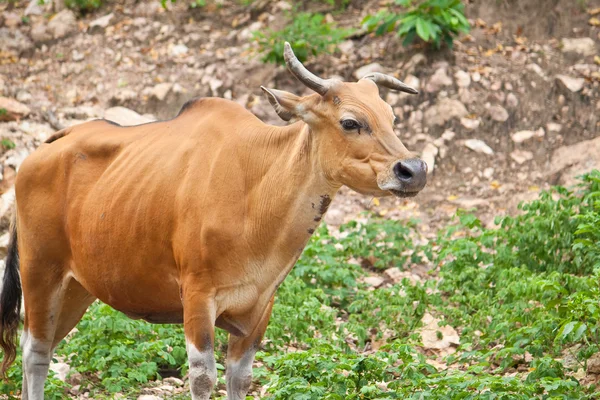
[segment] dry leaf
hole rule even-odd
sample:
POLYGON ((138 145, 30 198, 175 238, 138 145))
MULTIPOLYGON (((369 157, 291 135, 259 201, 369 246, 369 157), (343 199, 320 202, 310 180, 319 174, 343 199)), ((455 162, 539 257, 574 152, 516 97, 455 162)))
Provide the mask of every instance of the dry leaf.
POLYGON ((589 24, 593 26, 600 26, 600 19, 599 19, 595 17, 594 17, 589 20, 589 24))
POLYGON ((440 327, 438 323, 440 320, 434 317, 431 314, 427 313, 423 316, 422 321, 425 326, 420 331, 421 338, 424 348, 429 349, 442 350, 446 350, 452 347, 460 344, 460 339, 456 330, 452 326, 447 325, 440 327))

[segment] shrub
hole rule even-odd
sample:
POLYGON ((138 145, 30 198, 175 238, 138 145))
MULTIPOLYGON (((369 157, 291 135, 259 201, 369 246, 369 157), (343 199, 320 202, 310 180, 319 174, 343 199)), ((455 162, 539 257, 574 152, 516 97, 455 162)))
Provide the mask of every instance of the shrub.
POLYGON ((421 38, 424 42, 433 44, 438 50, 444 42, 450 47, 452 47, 454 37, 462 33, 469 33, 470 25, 464 14, 464 4, 459 0, 395 0, 395 4, 403 7, 405 11, 397 13, 388 10, 382 11, 375 15, 369 15, 363 21, 363 25, 370 31, 375 30, 376 34, 381 35, 391 32, 396 29, 398 36, 402 38, 405 46, 411 44, 417 37, 421 38))
POLYGON ((98 8, 102 5, 102 0, 65 0, 66 7, 77 10, 81 12, 86 12, 91 11, 98 8))
POLYGON ((339 43, 351 34, 351 30, 337 28, 334 23, 327 22, 322 14, 304 13, 298 13, 293 15, 291 24, 287 25, 284 29, 278 31, 268 30, 264 32, 260 31, 253 32, 254 40, 259 44, 259 52, 263 53, 262 61, 266 62, 284 64, 283 52, 285 40, 289 41, 296 55, 300 61, 305 61, 310 55, 315 56, 321 53, 330 53, 334 51, 339 43))

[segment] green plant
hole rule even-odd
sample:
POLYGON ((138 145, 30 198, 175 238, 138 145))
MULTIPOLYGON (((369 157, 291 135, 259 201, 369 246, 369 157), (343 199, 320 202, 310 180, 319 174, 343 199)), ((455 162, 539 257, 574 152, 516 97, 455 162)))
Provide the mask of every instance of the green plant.
POLYGON ((381 35, 397 30, 398 36, 402 38, 405 46, 411 44, 417 37, 421 38, 424 42, 433 44, 436 48, 440 48, 443 42, 452 48, 454 37, 462 33, 469 33, 470 25, 464 14, 464 4, 459 0, 395 0, 395 4, 402 7, 404 11, 398 13, 387 10, 382 11, 374 15, 367 16, 363 21, 363 25, 370 31, 375 30, 376 34, 381 35))
POLYGON ((284 44, 286 40, 290 42, 296 55, 300 61, 305 61, 310 55, 315 56, 321 53, 330 53, 334 51, 339 43, 351 34, 352 30, 337 28, 334 23, 327 22, 322 14, 302 13, 298 13, 293 15, 291 23, 281 30, 277 31, 270 30, 253 32, 253 36, 259 47, 259 52, 263 53, 262 61, 265 62, 284 64, 283 54, 284 44))
POLYGON ((5 138, 4 138, 0 140, 0 145, 5 149, 12 149, 16 147, 16 145, 12 140, 5 138))
POLYGON ((69 8, 77 10, 81 12, 87 12, 91 11, 100 7, 102 3, 102 0, 65 0, 65 5, 69 8))

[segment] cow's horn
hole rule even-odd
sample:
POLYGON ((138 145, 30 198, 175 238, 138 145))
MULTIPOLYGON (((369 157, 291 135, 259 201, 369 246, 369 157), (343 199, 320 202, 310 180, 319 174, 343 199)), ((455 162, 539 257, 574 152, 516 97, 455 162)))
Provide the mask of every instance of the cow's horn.
POLYGON ((412 94, 418 94, 417 90, 409 86, 397 79, 391 76, 380 73, 374 72, 376 73, 371 73, 363 77, 362 79, 369 79, 375 82, 379 86, 381 86, 400 91, 412 94))
POLYGON ((300 61, 296 57, 289 43, 285 41, 284 52, 284 58, 287 66, 294 76, 295 76, 307 87, 323 96, 325 95, 331 86, 331 82, 327 80, 318 77, 306 69, 300 61))

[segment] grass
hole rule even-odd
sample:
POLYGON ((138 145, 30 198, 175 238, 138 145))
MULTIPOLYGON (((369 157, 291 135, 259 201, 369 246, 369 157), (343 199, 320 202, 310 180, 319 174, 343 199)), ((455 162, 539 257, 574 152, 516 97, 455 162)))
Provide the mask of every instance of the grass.
MULTIPOLYGON (((271 399, 599 399, 596 385, 580 383, 590 357, 599 352, 600 290, 600 172, 595 171, 581 178, 581 185, 572 190, 558 187, 542 194, 538 200, 521 206, 520 216, 498 218, 498 229, 486 229, 474 215, 460 211, 454 222, 438 233, 435 239, 424 245, 413 245, 417 225, 371 218, 367 224, 351 223, 335 235, 323 226, 317 231, 296 266, 279 289, 272 317, 254 373, 255 388, 262 388, 271 399), (361 264, 374 273, 395 266, 406 270, 418 263, 431 266, 429 276, 419 281, 390 282, 374 291, 359 280, 367 273, 361 264), (436 334, 441 339, 444 324, 456 328, 461 344, 439 351, 426 347, 419 332, 424 315, 431 314, 441 328, 436 334)), ((58 347, 58 355, 68 359, 73 369, 83 375, 82 387, 88 387, 96 399, 117 392, 133 397, 157 378, 161 369, 180 368, 185 375, 186 366, 182 328, 174 325, 152 325, 130 320, 105 305, 95 303, 78 326, 79 332, 58 347)), ((216 347, 221 389, 224 382, 223 371, 226 335, 218 329, 216 347)), ((0 394, 17 393, 21 370, 18 362, 9 372, 12 383, 0 384, 0 394)), ((53 377, 47 384, 47 398, 64 398, 65 385, 53 377)))

